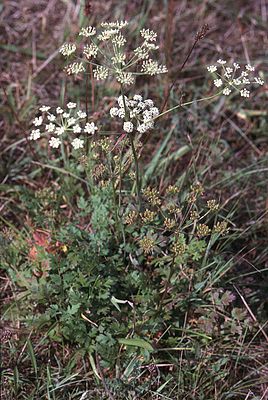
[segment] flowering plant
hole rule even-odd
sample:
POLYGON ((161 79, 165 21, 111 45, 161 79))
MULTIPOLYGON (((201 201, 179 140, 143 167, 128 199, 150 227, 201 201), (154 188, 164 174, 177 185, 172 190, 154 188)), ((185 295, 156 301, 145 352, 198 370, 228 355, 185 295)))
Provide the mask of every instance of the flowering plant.
POLYGON ((212 65, 207 67, 207 70, 211 73, 216 74, 217 78, 214 81, 214 86, 219 87, 225 86, 221 93, 226 96, 231 95, 232 91, 239 92, 242 97, 250 97, 250 92, 247 88, 250 84, 264 85, 264 81, 259 77, 255 76, 253 80, 251 79, 252 74, 255 70, 255 68, 249 64, 245 64, 245 69, 238 72, 241 68, 240 64, 234 62, 232 65, 226 66, 227 61, 218 58, 217 63, 219 65, 212 65))
POLYGON ((29 139, 32 140, 36 140, 44 136, 50 136, 48 143, 53 148, 58 148, 62 144, 64 139, 69 139, 69 134, 71 134, 71 145, 76 150, 84 147, 84 140, 74 136, 83 132, 87 134, 94 134, 98 129, 94 122, 89 123, 89 122, 83 123, 87 116, 85 112, 77 109, 77 104, 70 101, 67 105, 65 111, 62 107, 57 107, 54 115, 51 111, 51 107, 43 105, 38 109, 43 114, 35 118, 32 123, 37 129, 32 130, 29 139))
POLYGON ((86 38, 89 42, 84 45, 83 49, 82 58, 76 54, 78 50, 76 44, 72 43, 66 43, 61 46, 60 53, 69 58, 70 56, 75 57, 76 61, 69 64, 66 68, 67 74, 77 74, 81 72, 86 72, 86 65, 90 64, 94 67, 93 73, 95 80, 103 80, 110 76, 114 76, 119 83, 125 85, 133 84, 137 75, 153 75, 166 73, 167 69, 165 65, 161 65, 150 57, 151 53, 159 48, 155 43, 158 34, 148 29, 141 29, 140 34, 143 41, 140 46, 136 47, 133 51, 131 55, 125 51, 124 47, 127 41, 126 37, 122 33, 123 29, 128 25, 128 21, 118 21, 116 22, 108 22, 102 23, 98 32, 96 28, 91 26, 85 27, 79 32, 79 36, 86 38))

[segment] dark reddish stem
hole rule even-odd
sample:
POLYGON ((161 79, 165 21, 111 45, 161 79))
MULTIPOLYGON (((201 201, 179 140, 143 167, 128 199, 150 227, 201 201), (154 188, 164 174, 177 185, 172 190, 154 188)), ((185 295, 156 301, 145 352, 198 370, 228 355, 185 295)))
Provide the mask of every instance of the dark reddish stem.
POLYGON ((191 55, 195 47, 200 40, 204 38, 209 28, 207 24, 205 24, 201 29, 201 30, 197 32, 195 39, 195 40, 186 57, 184 61, 178 71, 178 73, 176 77, 173 81, 169 88, 168 92, 161 110, 161 114, 163 112, 165 108, 171 92, 178 78, 178 74, 183 70, 191 55))

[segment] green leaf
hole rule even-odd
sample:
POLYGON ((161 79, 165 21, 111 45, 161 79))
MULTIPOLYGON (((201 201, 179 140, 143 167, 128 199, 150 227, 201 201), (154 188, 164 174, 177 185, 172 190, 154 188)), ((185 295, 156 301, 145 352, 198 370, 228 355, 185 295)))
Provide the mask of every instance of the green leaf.
POLYGON ((28 338, 27 340, 27 345, 30 357, 34 371, 36 376, 37 376, 37 371, 38 373, 37 366, 36 358, 35 356, 33 347, 31 342, 28 338))
POLYGON ((95 361, 92 355, 93 354, 89 354, 89 360, 93 371, 96 377, 100 380, 101 380, 101 378, 99 374, 98 373, 96 366, 95 361))
POLYGON ((151 352, 154 351, 152 345, 143 339, 138 339, 140 338, 134 339, 129 339, 121 338, 123 339, 118 339, 118 342, 121 344, 128 346, 134 346, 142 348, 151 352))

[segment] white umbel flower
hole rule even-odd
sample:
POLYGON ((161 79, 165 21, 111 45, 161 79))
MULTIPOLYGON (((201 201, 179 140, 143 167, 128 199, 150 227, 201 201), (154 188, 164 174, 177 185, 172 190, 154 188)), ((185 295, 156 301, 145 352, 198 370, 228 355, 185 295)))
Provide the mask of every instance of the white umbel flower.
POLYGON ((93 74, 97 81, 98 80, 103 80, 107 78, 109 73, 108 69, 105 67, 99 65, 94 69, 93 74))
POLYGON ((209 67, 208 65, 207 70, 212 73, 216 71, 217 70, 217 66, 213 65, 210 66, 209 67))
POLYGON ((72 74, 78 74, 85 71, 85 67, 84 67, 82 62, 75 62, 71 64, 69 64, 66 68, 66 70, 67 74, 71 75, 72 74))
POLYGON ((239 64, 234 62, 233 65, 235 69, 240 69, 240 65, 239 64))
POLYGON ((159 109, 156 107, 152 107, 150 110, 152 117, 157 117, 159 114, 159 109))
POLYGON ((84 140, 83 140, 79 138, 75 138, 72 142, 73 143, 71 143, 74 149, 77 150, 84 147, 84 140))
POLYGON ((223 91, 223 94, 227 96, 231 93, 231 90, 229 88, 225 88, 223 91))
POLYGON ((118 117, 122 119, 125 118, 125 112, 124 108, 120 108, 118 111, 118 117))
POLYGON ((55 134, 57 134, 59 136, 63 134, 65 130, 64 127, 57 127, 55 130, 55 134))
POLYGON ((87 115, 86 112, 84 112, 80 110, 77 112, 77 114, 78 118, 82 119, 86 118, 87 115))
POLYGON ((151 59, 143 61, 141 68, 141 72, 152 76, 154 75, 168 72, 167 67, 164 65, 159 65, 158 62, 151 59))
POLYGON ((244 67, 249 71, 255 71, 255 67, 254 67, 249 64, 248 64, 244 67))
POLYGON ((226 60, 218 59, 217 62, 218 64, 222 65, 226 64, 226 60))
POLYGON ((125 95, 124 97, 124 99, 122 95, 120 95, 117 100, 119 107, 123 108, 125 106, 123 105, 128 105, 128 99, 125 95))
POLYGON ((76 50, 76 45, 74 44, 69 43, 65 43, 60 47, 59 51, 61 54, 67 57, 74 53, 76 50))
POLYGON ((121 73, 117 74, 116 78, 118 82, 125 85, 129 85, 133 84, 135 80, 133 74, 131 73, 119 72, 121 73))
POLYGON ((240 91, 240 95, 243 97, 248 97, 246 98, 250 97, 250 92, 246 89, 245 88, 240 91))
POLYGON ((97 36, 99 37, 97 37, 99 41, 106 41, 112 38, 112 36, 116 35, 119 31, 118 29, 107 29, 102 32, 102 33, 97 36))
POLYGON ((82 129, 81 129, 80 125, 77 124, 73 126, 73 132, 76 133, 81 133, 82 129))
POLYGON ((214 84, 217 88, 218 87, 222 86, 223 82, 221 79, 218 79, 214 80, 214 84))
POLYGON ((34 130, 32 130, 30 136, 29 135, 29 140, 36 140, 40 138, 41 134, 40 130, 38 129, 34 130))
POLYGON ((52 132, 55 130, 55 124, 51 123, 50 123, 46 125, 46 130, 51 133, 52 132))
POLYGON ((114 117, 118 116, 118 110, 119 112, 118 108, 114 107, 113 106, 110 110, 110 116, 114 118, 114 117))
POLYGON ((262 86, 263 84, 264 86, 264 81, 260 78, 258 77, 256 77, 254 78, 255 82, 256 83, 262 86))
POLYGON ((93 43, 89 44, 91 45, 87 45, 84 47, 83 54, 88 58, 92 57, 96 57, 98 52, 98 47, 93 43))
POLYGON ((242 84, 242 81, 238 78, 234 78, 236 79, 233 79, 232 83, 237 86, 242 84))
POLYGON ((49 111, 49 110, 51 107, 43 105, 44 106, 42 106, 38 109, 42 112, 46 112, 49 111))
POLYGON ((137 128, 137 129, 139 133, 145 133, 149 128, 147 124, 143 123, 144 124, 140 124, 137 128))
POLYGON ((69 109, 76 108, 77 104, 72 102, 68 102, 70 103, 67 103, 67 108, 69 109))
POLYGON ((47 115, 49 116, 47 117, 50 122, 54 122, 56 120, 56 116, 52 114, 49 114, 51 115, 47 115))
POLYGON ((128 24, 128 23, 125 19, 125 21, 107 22, 103 22, 101 23, 101 27, 106 28, 113 28, 122 29, 122 28, 127 26, 128 24))
POLYGON ((120 33, 118 34, 112 38, 112 43, 116 45, 118 47, 122 47, 126 42, 126 40, 124 36, 120 33))
POLYGON ((67 125, 70 126, 75 124, 76 122, 76 118, 72 117, 67 120, 67 125))
POLYGON ((40 117, 36 117, 33 121, 33 123, 32 121, 33 125, 37 126, 41 126, 43 121, 43 119, 41 115, 40 117))
POLYGON ((140 95, 134 95, 133 98, 134 101, 138 101, 139 102, 143 100, 143 97, 140 95))
POLYGON ((54 137, 50 137, 52 138, 49 141, 49 145, 53 148, 57 148, 59 147, 61 142, 59 138, 54 137))
POLYGON ((95 122, 90 122, 92 123, 86 123, 84 130, 84 132, 90 134, 94 134, 97 129, 98 131, 98 129, 94 123, 95 122))
POLYGON ((140 35, 144 38, 144 40, 148 42, 152 41, 156 41, 157 35, 158 34, 153 31, 148 29, 143 29, 140 31, 140 35))
POLYGON ((128 119, 130 120, 123 123, 123 130, 129 133, 135 130, 141 133, 143 133, 150 129, 154 127, 154 120, 158 117, 159 113, 159 108, 155 107, 154 103, 151 99, 143 100, 142 96, 138 95, 134 95, 132 99, 130 99, 126 96, 120 95, 117 100, 119 108, 113 107, 110 111, 111 116, 116 117, 123 119, 128 119), (127 113, 128 118, 125 117, 127 113))
POLYGON ((56 109, 56 113, 58 114, 62 114, 64 111, 61 107, 57 107, 56 109))
POLYGON ((95 27, 89 26, 88 27, 84 27, 80 30, 79 35, 81 36, 88 37, 93 36, 96 34, 96 30, 95 27))
POLYGON ((128 122, 124 122, 123 126, 123 130, 128 133, 131 133, 133 131, 134 127, 132 122, 126 121, 128 122))

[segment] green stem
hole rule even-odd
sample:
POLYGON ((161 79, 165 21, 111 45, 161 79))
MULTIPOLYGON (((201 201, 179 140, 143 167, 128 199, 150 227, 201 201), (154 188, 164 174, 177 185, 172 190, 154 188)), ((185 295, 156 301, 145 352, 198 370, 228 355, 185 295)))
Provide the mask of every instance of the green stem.
MULTIPOLYGON (((141 185, 139 171, 138 159, 136 151, 132 134, 130 133, 128 137, 129 137, 131 145, 132 152, 134 159, 135 169, 136 183, 136 187, 138 202, 138 206, 139 212, 141 209, 141 185)), ((123 90, 123 86, 121 83, 121 92, 124 106, 126 121, 128 118, 128 114, 126 105, 124 92, 123 90)))
POLYGON ((166 297, 169 285, 170 285, 171 279, 175 270, 175 256, 174 256, 171 264, 169 274, 164 287, 164 291, 162 296, 159 302, 157 310, 159 314, 160 313, 163 307, 163 303, 166 297))
POLYGON ((141 184, 139 170, 138 159, 135 147, 133 138, 131 134, 129 136, 131 145, 132 153, 134 158, 135 170, 136 183, 136 187, 138 202, 138 206, 139 212, 141 209, 141 184))
POLYGON ((162 116, 180 107, 186 106, 191 104, 195 103, 212 99, 221 95, 222 91, 221 91, 217 93, 211 96, 210 96, 195 100, 180 104, 174 107, 159 114, 155 119, 157 119, 162 116))

